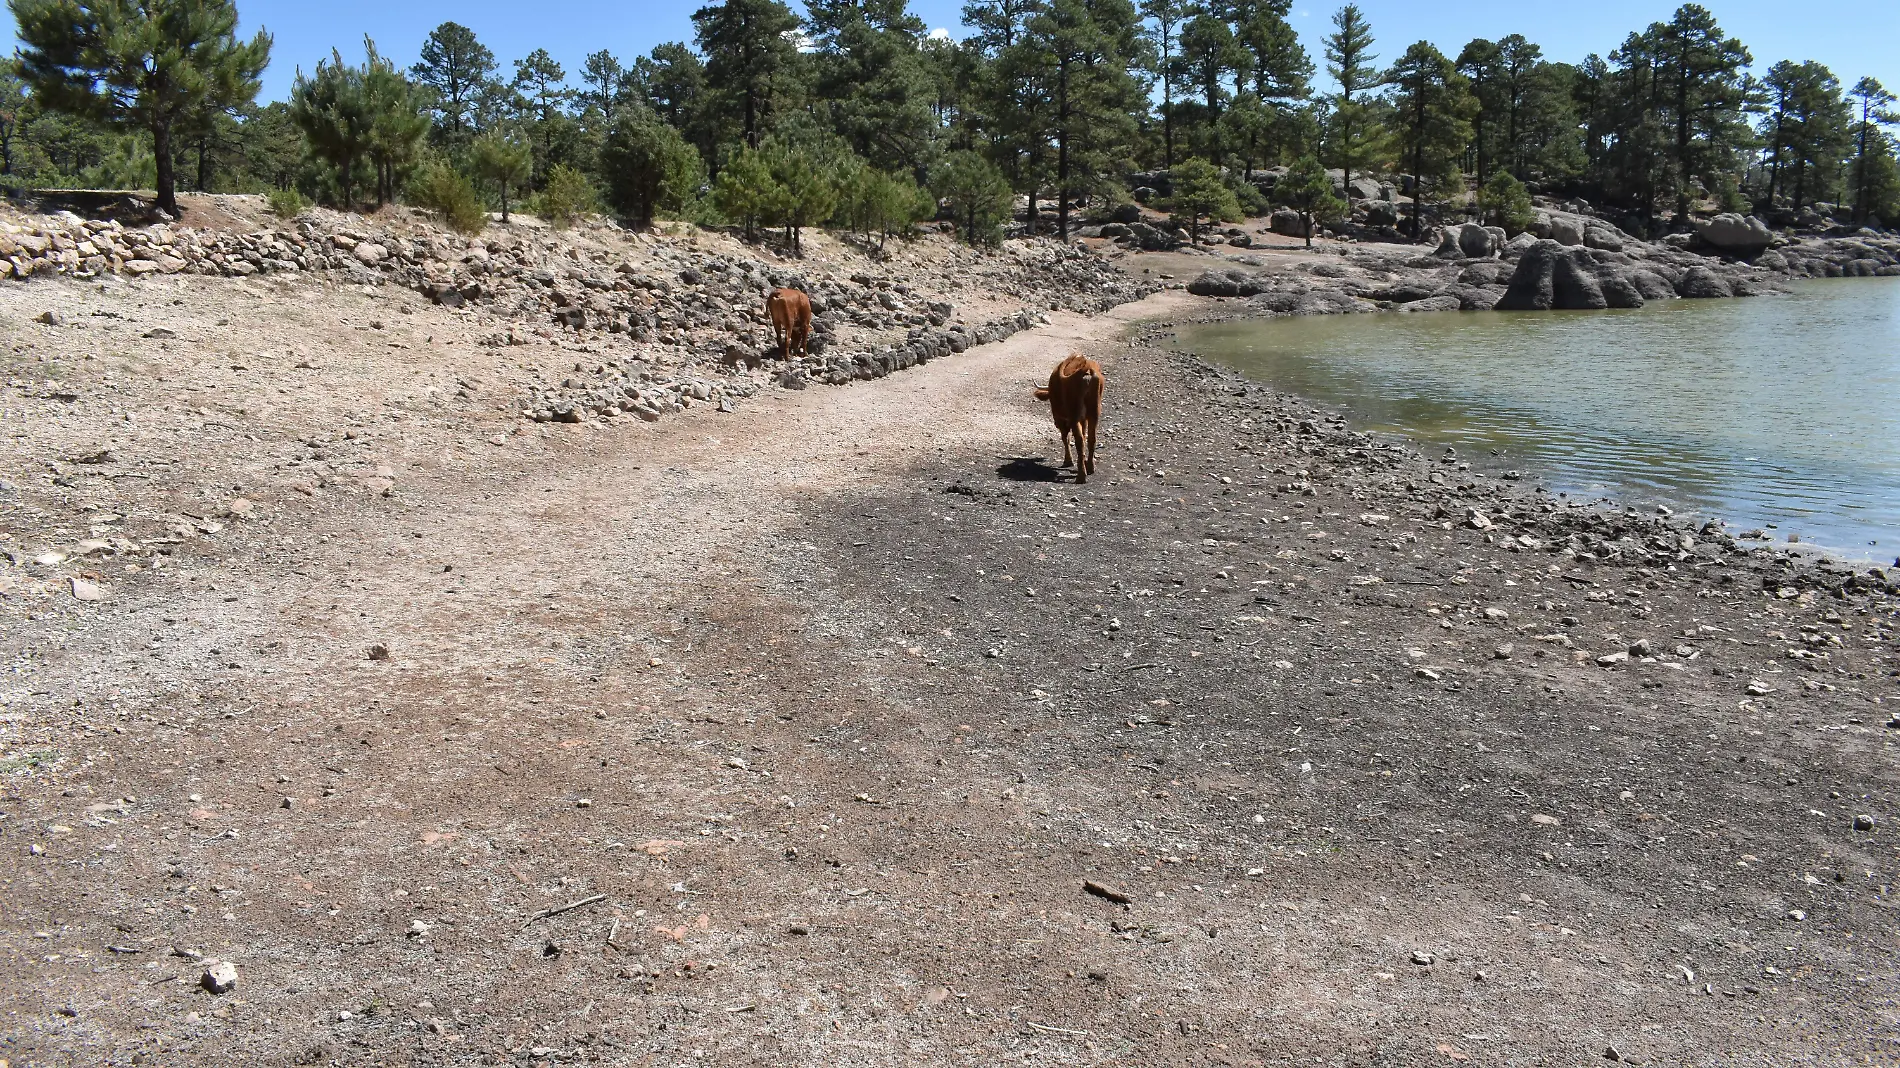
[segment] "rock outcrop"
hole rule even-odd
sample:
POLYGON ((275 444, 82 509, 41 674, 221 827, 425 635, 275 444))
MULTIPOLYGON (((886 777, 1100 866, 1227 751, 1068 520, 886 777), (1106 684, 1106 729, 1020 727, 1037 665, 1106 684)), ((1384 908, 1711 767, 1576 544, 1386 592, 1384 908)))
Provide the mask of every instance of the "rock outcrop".
POLYGON ((1743 258, 1752 258, 1767 250, 1774 240, 1774 234, 1761 219, 1734 213, 1722 213, 1698 227, 1697 233, 1703 243, 1722 253, 1743 258))

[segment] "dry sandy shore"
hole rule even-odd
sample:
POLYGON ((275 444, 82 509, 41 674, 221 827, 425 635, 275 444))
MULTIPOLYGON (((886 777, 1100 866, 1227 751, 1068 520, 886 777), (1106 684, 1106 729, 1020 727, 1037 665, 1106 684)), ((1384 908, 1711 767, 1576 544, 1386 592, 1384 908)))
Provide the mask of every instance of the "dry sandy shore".
MULTIPOLYGON (((1176 292, 1094 317, 1054 314, 1049 326, 869 384, 762 394, 731 415, 699 408, 656 426, 544 428, 490 445, 484 433, 403 454, 398 493, 319 493, 180 544, 166 566, 7 621, 5 730, 16 761, 0 798, 0 1056, 14 1064, 1588 1064, 1876 1064, 1895 1060, 1893 601, 1881 592, 1822 593, 1769 559, 1719 552, 1639 568, 1560 556, 1538 503, 1393 445, 1354 439, 1302 405, 1127 340, 1132 321, 1201 308, 1176 292), (1085 487, 1048 479, 1053 433, 1028 391, 1071 346, 1103 356, 1111 385, 1101 478, 1085 487), (207 993, 203 957, 236 964, 236 989, 207 993)), ((399 452, 400 424, 355 440, 399 452)))

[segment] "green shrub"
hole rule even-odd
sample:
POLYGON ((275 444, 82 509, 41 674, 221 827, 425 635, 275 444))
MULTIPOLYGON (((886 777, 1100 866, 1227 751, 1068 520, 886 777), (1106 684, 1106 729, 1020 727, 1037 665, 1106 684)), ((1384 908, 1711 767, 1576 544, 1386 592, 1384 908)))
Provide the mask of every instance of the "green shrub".
POLYGON ((308 208, 308 201, 294 188, 272 189, 266 196, 271 212, 284 219, 293 219, 304 213, 308 208))
POLYGON ((531 211, 556 229, 564 229, 572 225, 580 216, 597 211, 600 199, 591 182, 579 171, 567 165, 557 165, 549 171, 544 188, 531 200, 531 211))
POLYGON ((1245 180, 1237 173, 1227 175, 1227 184, 1234 194, 1242 216, 1247 217, 1256 217, 1266 215, 1270 208, 1267 199, 1257 186, 1245 180))
POLYGON ((1171 217, 1178 223, 1187 223, 1194 240, 1198 241, 1200 221, 1204 216, 1211 223, 1238 221, 1241 217, 1241 207, 1232 188, 1219 168, 1203 158, 1194 157, 1173 168, 1174 195, 1170 203, 1171 217))
POLYGON ((995 244, 1001 241, 1003 223, 1008 219, 1013 205, 1012 191, 1006 178, 995 164, 971 150, 959 150, 948 155, 943 165, 932 174, 931 189, 963 230, 970 245, 995 244))
POLYGON ((413 204, 438 213, 446 225, 463 234, 478 234, 487 224, 487 213, 471 182, 443 160, 434 160, 422 167, 410 183, 407 199, 413 204))
POLYGON ((1508 172, 1501 170, 1492 175, 1478 192, 1477 205, 1481 217, 1487 224, 1500 226, 1513 235, 1528 229, 1535 220, 1534 207, 1529 194, 1521 182, 1508 172))

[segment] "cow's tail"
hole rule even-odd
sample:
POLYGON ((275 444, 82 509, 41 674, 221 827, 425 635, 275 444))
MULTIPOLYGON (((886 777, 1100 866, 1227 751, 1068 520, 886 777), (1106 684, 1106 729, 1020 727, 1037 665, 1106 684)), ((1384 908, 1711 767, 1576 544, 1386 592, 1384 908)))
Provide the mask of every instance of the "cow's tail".
POLYGON ((1034 390, 1035 398, 1042 401, 1046 401, 1050 399, 1051 394, 1049 389, 1045 387, 1040 387, 1034 390))

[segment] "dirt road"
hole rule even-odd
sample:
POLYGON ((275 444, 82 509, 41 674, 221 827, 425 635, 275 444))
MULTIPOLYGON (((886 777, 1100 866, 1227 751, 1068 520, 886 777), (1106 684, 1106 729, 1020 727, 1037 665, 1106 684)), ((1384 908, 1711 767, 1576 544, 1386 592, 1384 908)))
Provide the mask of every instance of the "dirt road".
POLYGON ((1166 294, 1102 317, 1053 316, 1051 326, 866 385, 765 394, 738 412, 563 439, 534 471, 493 463, 384 497, 331 500, 298 529, 196 560, 81 615, 50 615, 6 637, 18 695, 8 713, 67 747, 59 774, 8 779, 0 1003, 11 1064, 1587 1064, 1858 1064, 1891 1060, 1895 1028, 1889 801, 1897 778, 1881 700, 1892 700, 1891 603, 1768 593, 1733 565, 1700 558, 1644 571, 1555 558, 1428 511, 1448 487, 1421 458, 1303 427, 1304 407, 1118 339, 1130 320, 1187 309, 1189 298, 1166 294), (1106 359, 1110 399, 1101 478, 1082 488, 1050 479, 1054 434, 1028 392, 1070 345, 1106 359), (201 990, 204 958, 236 962, 239 985, 221 996, 201 990), (1594 658, 1653 636, 1655 654, 1594 658), (1784 658, 1808 634, 1825 659, 1784 658))

